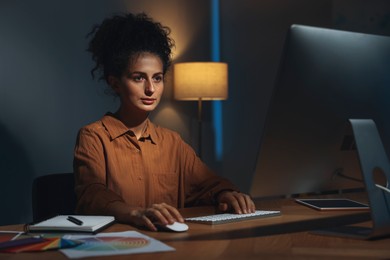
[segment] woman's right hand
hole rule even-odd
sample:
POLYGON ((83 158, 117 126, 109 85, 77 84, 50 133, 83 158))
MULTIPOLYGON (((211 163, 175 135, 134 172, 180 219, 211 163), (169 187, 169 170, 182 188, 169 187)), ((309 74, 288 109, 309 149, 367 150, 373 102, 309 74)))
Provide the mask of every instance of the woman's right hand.
POLYGON ((183 223, 184 219, 176 208, 169 205, 165 203, 155 204, 148 208, 139 210, 139 209, 135 210, 131 213, 130 222, 140 227, 145 227, 152 231, 158 231, 155 224, 164 225, 172 224, 175 222, 179 222, 183 223))

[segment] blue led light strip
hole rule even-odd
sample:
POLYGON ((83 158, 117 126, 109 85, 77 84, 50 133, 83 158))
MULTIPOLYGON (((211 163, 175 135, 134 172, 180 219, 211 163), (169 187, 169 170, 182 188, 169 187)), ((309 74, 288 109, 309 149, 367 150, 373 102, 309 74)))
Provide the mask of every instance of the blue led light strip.
MULTIPOLYGON (((212 115, 213 125, 215 136, 215 142, 214 146, 215 150, 215 157, 217 161, 221 161, 223 156, 223 131, 222 108, 222 101, 212 101, 212 115)), ((219 12, 219 0, 211 0, 211 57, 212 61, 220 61, 220 35, 219 12)))

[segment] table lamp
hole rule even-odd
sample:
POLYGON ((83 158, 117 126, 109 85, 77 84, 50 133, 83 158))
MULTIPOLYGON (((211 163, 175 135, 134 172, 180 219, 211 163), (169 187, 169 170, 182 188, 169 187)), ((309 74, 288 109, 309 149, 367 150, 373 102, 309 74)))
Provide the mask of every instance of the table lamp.
POLYGON ((184 63, 180 63, 174 64, 173 78, 174 94, 174 98, 177 100, 198 101, 198 156, 201 157, 202 153, 202 100, 223 100, 227 99, 228 93, 228 66, 226 63, 218 62, 186 62, 184 63))

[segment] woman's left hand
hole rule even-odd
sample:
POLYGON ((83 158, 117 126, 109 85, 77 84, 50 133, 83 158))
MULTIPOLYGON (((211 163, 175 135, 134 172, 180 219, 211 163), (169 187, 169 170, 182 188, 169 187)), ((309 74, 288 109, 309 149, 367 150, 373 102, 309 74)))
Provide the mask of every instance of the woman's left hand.
POLYGON ((218 203, 218 210, 222 211, 223 212, 229 211, 231 210, 238 214, 241 214, 254 213, 256 209, 253 201, 249 195, 235 191, 225 191, 220 194, 219 194, 217 199, 218 203))

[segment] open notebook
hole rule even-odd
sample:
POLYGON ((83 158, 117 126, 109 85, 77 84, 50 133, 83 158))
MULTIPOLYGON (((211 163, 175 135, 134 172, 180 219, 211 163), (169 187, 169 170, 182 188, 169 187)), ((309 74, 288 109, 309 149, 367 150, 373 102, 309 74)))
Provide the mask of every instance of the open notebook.
POLYGON ((27 227, 28 231, 33 232, 84 232, 95 233, 99 231, 113 223, 114 223, 115 219, 113 216, 98 216, 76 215, 59 215, 57 216, 38 223, 32 224, 27 227))

